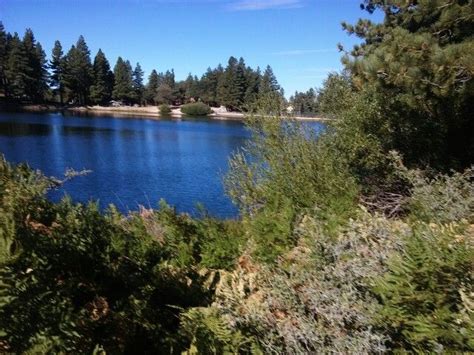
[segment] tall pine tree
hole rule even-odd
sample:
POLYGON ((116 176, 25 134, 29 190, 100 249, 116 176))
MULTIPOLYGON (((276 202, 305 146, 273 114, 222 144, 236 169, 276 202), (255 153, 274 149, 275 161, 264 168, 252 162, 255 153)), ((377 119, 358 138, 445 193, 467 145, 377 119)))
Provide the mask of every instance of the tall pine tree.
POLYGON ((6 95, 11 98, 22 99, 26 97, 27 93, 27 88, 30 78, 29 74, 30 74, 28 58, 26 54, 25 48, 17 33, 14 34, 8 38, 7 52, 5 66, 6 95))
POLYGON ((143 77, 144 73, 138 61, 132 74, 133 80, 133 87, 135 94, 135 99, 138 104, 143 104, 144 100, 144 92, 145 88, 143 82, 143 77))
POLYGON ((159 85, 159 77, 157 72, 154 68, 149 76, 147 85, 146 86, 144 96, 145 100, 147 104, 156 104, 155 99, 159 85))
POLYGON ((50 80, 50 84, 54 91, 59 95, 59 99, 62 106, 64 99, 63 101, 64 92, 64 64, 65 66, 63 52, 61 43, 57 40, 56 40, 53 48, 50 62, 49 67, 51 70, 50 80))
POLYGON ((112 93, 114 82, 114 75, 110 69, 110 65, 104 53, 100 48, 94 59, 93 68, 93 84, 90 89, 90 97, 92 102, 96 104, 102 105, 106 105, 110 101, 112 97, 112 93))
POLYGON ((135 94, 133 84, 133 75, 131 66, 129 61, 124 61, 120 56, 114 68, 114 74, 115 80, 113 92, 113 98, 124 102, 128 104, 132 103, 135 99, 135 94))
POLYGON ((42 48, 40 43, 37 43, 32 30, 31 29, 27 29, 23 38, 23 43, 27 64, 24 71, 24 77, 26 81, 26 90, 25 92, 26 96, 32 100, 38 101, 43 99, 47 86, 46 82, 47 78, 46 61, 46 56, 42 48))
POLYGON ((66 57, 65 64, 65 72, 64 74, 65 84, 69 91, 70 98, 77 104, 84 105, 88 103, 89 97, 89 90, 92 83, 93 71, 90 56, 90 52, 85 41, 83 36, 80 36, 75 46, 72 46, 66 57))
POLYGON ((355 25, 343 24, 346 31, 359 37, 363 42, 346 55, 344 62, 347 68, 351 70, 355 87, 364 90, 372 89, 379 96, 374 98, 380 101, 387 129, 384 137, 380 139, 386 150, 394 149, 400 151, 410 166, 420 166, 429 165, 440 168, 459 168, 468 166, 474 162, 474 90, 474 36, 474 9, 472 1, 456 0, 451 1, 439 0, 425 1, 365 0, 362 7, 370 13, 378 11, 384 15, 384 21, 375 23, 367 19, 362 19, 355 25))
POLYGON ((6 83, 5 70, 7 59, 7 34, 4 27, 3 23, 0 20, 0 89, 6 96, 6 83))

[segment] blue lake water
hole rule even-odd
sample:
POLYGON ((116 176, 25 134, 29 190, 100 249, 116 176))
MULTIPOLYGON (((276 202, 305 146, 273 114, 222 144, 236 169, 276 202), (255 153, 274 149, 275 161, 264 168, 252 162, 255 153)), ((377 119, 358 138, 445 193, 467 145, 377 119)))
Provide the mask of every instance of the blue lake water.
POLYGON ((211 215, 227 218, 237 216, 238 212, 223 191, 222 178, 228 168, 228 160, 232 152, 241 147, 250 134, 241 122, 200 119, 184 120, 157 120, 94 116, 90 117, 64 115, 60 114, 0 113, 0 150, 10 162, 27 162, 33 168, 42 170, 46 175, 62 177, 67 168, 93 170, 89 175, 76 177, 59 190, 50 193, 51 199, 56 200, 68 193, 75 201, 99 200, 101 208, 114 203, 121 211, 136 210, 140 204, 146 207, 156 207, 158 202, 162 198, 182 212, 195 213, 197 203, 202 203, 211 215))

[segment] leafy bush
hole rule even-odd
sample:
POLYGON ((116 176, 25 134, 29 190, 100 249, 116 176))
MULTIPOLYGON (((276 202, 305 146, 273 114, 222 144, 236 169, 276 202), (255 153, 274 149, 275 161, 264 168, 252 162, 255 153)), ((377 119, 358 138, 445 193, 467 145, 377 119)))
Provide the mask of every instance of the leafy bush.
POLYGON ((224 181, 228 194, 240 208, 246 229, 256 243, 257 253, 267 259, 271 259, 294 245, 294 239, 291 235, 291 231, 298 215, 305 211, 317 209, 321 217, 338 215, 341 221, 352 212, 355 204, 358 188, 354 180, 348 173, 347 164, 329 151, 326 147, 323 138, 313 128, 294 121, 287 121, 274 117, 257 116, 249 118, 248 125, 252 132, 252 138, 242 151, 234 154, 230 162, 230 170, 224 181), (257 250, 261 248, 262 254, 257 250))
MULTIPOLYGON (((211 308, 201 311, 201 318, 213 317, 200 323, 203 328, 211 322, 232 333, 243 334, 251 345, 264 353, 376 353, 385 350, 385 334, 373 330, 374 315, 378 312, 380 305, 370 292, 370 278, 383 274, 385 264, 394 249, 399 247, 398 234, 405 234, 409 231, 404 224, 395 224, 382 217, 373 217, 362 211, 359 217, 339 232, 337 236, 326 234, 318 219, 311 215, 304 216, 295 231, 299 238, 298 245, 280 257, 276 265, 258 264, 248 254, 241 257, 238 268, 233 272, 223 274, 216 290, 216 300, 211 308), (219 322, 215 321, 216 316, 221 317, 219 322)), ((205 333, 208 342, 214 339, 222 344, 223 338, 209 324, 205 333)), ((187 326, 196 334, 205 331, 187 326)), ((234 345, 229 341, 225 341, 227 347, 234 345)))
POLYGON ((84 205, 73 204, 67 199, 57 204, 47 201, 43 193, 55 182, 23 166, 10 166, 3 159, 0 163, 1 234, 3 247, 0 263, 0 345, 10 352, 26 352, 40 349, 44 352, 92 352, 97 345, 112 353, 134 351, 166 351, 188 347, 185 340, 175 336, 179 328, 179 315, 182 309, 192 306, 205 306, 210 300, 210 294, 202 285, 204 278, 191 268, 170 265, 167 261, 168 253, 159 240, 137 230, 132 233, 124 226, 126 219, 113 209, 102 215, 95 204, 84 205))
POLYGON ((166 116, 170 114, 172 112, 170 106, 166 104, 163 104, 158 107, 158 109, 160 114, 164 116, 166 116))
POLYGON ((419 171, 413 171, 409 179, 410 183, 413 185, 408 208, 414 220, 441 222, 445 223, 458 221, 465 219, 474 224, 474 183, 474 169, 467 169, 464 173, 454 172, 451 176, 445 175, 438 175, 431 179, 426 177, 419 171))
POLYGON ((192 103, 186 104, 181 107, 181 112, 187 115, 194 116, 204 116, 209 114, 212 113, 212 109, 207 105, 201 102, 196 102, 198 103, 192 103))

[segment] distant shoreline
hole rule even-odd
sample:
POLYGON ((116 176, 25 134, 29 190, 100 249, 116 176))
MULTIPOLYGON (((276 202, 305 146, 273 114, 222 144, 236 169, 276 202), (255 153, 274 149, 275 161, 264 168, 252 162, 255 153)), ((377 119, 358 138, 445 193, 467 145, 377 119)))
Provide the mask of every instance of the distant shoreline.
MULTIPOLYGON (((62 107, 54 105, 44 104, 31 104, 29 105, 22 105, 14 107, 12 111, 8 106, 6 111, 43 112, 56 112, 65 111, 83 113, 106 113, 115 115, 134 116, 143 116, 149 118, 153 118, 157 119, 164 118, 164 116, 160 114, 157 106, 141 106, 137 107, 129 106, 114 107, 106 106, 92 106, 70 107, 62 107)), ((245 117, 245 114, 237 112, 224 112, 216 108, 212 108, 213 112, 207 117, 217 120, 236 120, 243 121, 245 117)), ((329 121, 328 119, 320 117, 290 117, 293 119, 304 121, 329 121)), ((174 118, 180 118, 184 116, 179 107, 172 109, 169 117, 174 118)), ((4 111, 3 106, 1 111, 4 111)))

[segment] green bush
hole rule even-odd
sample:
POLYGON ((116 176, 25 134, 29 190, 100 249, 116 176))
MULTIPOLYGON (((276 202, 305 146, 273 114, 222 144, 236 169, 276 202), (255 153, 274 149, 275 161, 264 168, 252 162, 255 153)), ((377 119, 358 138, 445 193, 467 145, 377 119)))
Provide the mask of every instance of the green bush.
POLYGON ((160 114, 164 116, 166 116, 170 114, 172 112, 170 106, 166 104, 163 104, 158 107, 158 109, 160 114))
POLYGON ((423 352, 440 352, 455 353, 474 351, 474 316, 472 307, 474 303, 474 248, 472 242, 474 233, 473 226, 462 222, 445 225, 433 224, 428 225, 424 224, 415 225, 411 234, 404 239, 404 248, 390 259, 387 272, 375 280, 374 292, 380 299, 383 308, 377 314, 379 328, 390 337, 387 346, 394 351, 423 352))
POLYGON ((235 153, 230 162, 230 170, 225 179, 225 184, 228 194, 240 208, 246 230, 256 243, 256 251, 263 259, 272 260, 276 256, 294 245, 295 240, 292 236, 292 229, 297 217, 305 211, 317 209, 321 219, 328 218, 335 222, 337 218, 342 223, 354 210, 358 190, 358 186, 348 172, 347 164, 329 151, 326 147, 324 138, 311 128, 295 121, 288 121, 273 117, 255 116, 248 119, 248 126, 252 133, 252 138, 241 152, 235 153))
POLYGON ((0 257, 0 347, 10 352, 21 353, 31 351, 74 353, 90 353, 99 345, 112 354, 133 351, 167 352, 188 347, 187 341, 177 336, 180 311, 190 306, 206 306, 210 300, 210 294, 201 286, 204 279, 192 268, 171 265, 167 259, 173 257, 156 235, 136 228, 132 231, 127 224, 138 216, 126 218, 113 209, 102 215, 95 204, 74 204, 66 199, 56 204, 49 202, 44 195, 47 188, 55 185, 55 181, 47 178, 23 166, 11 166, 2 159, 0 165, 0 234, 3 248, 0 257))
POLYGON ((181 112, 187 115, 194 116, 205 116, 211 113, 213 113, 212 112, 211 108, 207 105, 201 102, 196 102, 198 103, 192 103, 186 104, 181 107, 181 112))

